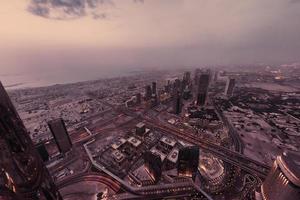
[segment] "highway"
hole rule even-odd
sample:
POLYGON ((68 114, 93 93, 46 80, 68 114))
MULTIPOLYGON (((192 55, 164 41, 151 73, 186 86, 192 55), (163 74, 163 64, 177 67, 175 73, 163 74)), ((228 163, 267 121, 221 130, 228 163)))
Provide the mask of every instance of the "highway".
POLYGON ((94 181, 102 183, 106 185, 115 192, 118 192, 121 188, 120 184, 114 181, 109 177, 108 178, 105 174, 101 174, 94 172, 90 172, 88 173, 78 174, 63 180, 55 184, 59 187, 57 188, 63 188, 69 185, 71 185, 75 183, 86 181, 94 181))

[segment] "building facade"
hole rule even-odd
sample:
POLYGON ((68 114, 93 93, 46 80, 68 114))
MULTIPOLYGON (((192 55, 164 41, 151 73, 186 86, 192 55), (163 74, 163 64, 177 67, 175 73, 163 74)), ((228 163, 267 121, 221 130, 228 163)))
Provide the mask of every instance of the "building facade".
POLYGON ((209 78, 210 80, 209 74, 201 74, 199 78, 198 86, 197 97, 197 105, 202 106, 204 106, 205 105, 208 91, 209 83, 209 78))
POLYGON ((233 95, 235 84, 235 79, 231 78, 229 78, 226 85, 225 91, 225 95, 229 97, 231 97, 233 95))
POLYGON ((284 153, 275 160, 269 174, 264 182, 261 187, 261 195, 263 200, 300 200, 300 156, 294 153, 284 153))
POLYGON ((154 182, 158 182, 160 180, 162 172, 162 163, 161 158, 160 156, 149 151, 147 152, 145 152, 143 156, 144 157, 145 167, 151 178, 154 182))
POLYGON ((193 178, 195 177, 198 170, 199 160, 199 147, 195 146, 190 146, 192 147, 185 147, 179 150, 178 159, 178 167, 177 165, 178 175, 180 176, 193 178))
POLYGON ((59 118, 48 122, 48 125, 56 143, 60 152, 63 153, 69 152, 72 147, 72 144, 69 136, 64 122, 63 119, 59 118))
POLYGON ((26 129, 2 84, 0 82, 0 199, 8 200, 11 199, 16 200, 20 199, 29 200, 62 200, 62 199, 53 181, 34 146, 26 129))

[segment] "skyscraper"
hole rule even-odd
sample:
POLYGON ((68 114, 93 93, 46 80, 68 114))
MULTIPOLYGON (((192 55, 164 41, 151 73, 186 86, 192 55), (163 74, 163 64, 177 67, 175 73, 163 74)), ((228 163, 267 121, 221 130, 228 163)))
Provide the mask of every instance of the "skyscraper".
POLYGON ((144 157, 145 167, 148 172, 153 180, 156 182, 160 180, 162 172, 162 162, 160 156, 153 153, 149 151, 147 152, 145 152, 143 156, 144 157))
POLYGON ((136 135, 140 136, 144 136, 144 135, 146 131, 146 125, 143 123, 141 122, 137 124, 135 128, 136 128, 136 135))
POLYGON ((201 74, 199 78, 198 86, 197 97, 197 105, 203 106, 203 104, 204 106, 206 101, 208 89, 209 83, 209 74, 201 74))
POLYGON ((157 92, 157 86, 156 82, 152 82, 152 94, 156 94, 157 92))
POLYGON ((299 200, 300 198, 300 155, 295 153, 285 152, 275 160, 269 174, 265 180, 261 187, 262 199, 265 200, 299 200))
POLYGON ((214 75, 213 81, 216 82, 218 81, 218 73, 220 72, 216 71, 215 70, 214 75))
POLYGON ((178 175, 181 176, 182 176, 194 178, 198 169, 199 159, 199 148, 196 146, 193 146, 189 147, 185 147, 179 150, 178 159, 178 167, 177 165, 178 175))
POLYGON ((151 106, 153 107, 157 106, 159 102, 158 103, 158 99, 157 94, 155 94, 153 93, 151 97, 151 106))
POLYGON ((48 122, 48 125, 49 127, 60 152, 62 153, 66 153, 67 152, 71 149, 72 145, 71 141, 64 123, 63 119, 60 118, 60 119, 53 120, 48 122))
POLYGON ((145 100, 150 100, 152 95, 152 90, 150 85, 147 85, 145 88, 145 100))
POLYGON ((181 91, 181 87, 182 83, 181 83, 180 79, 176 78, 178 79, 175 79, 173 89, 174 93, 178 92, 176 91, 181 91))
POLYGON ((47 150, 44 144, 43 143, 39 143, 41 144, 37 144, 36 147, 35 145, 36 149, 44 162, 49 160, 49 155, 47 150))
POLYGON ((188 72, 184 72, 182 83, 182 90, 183 90, 190 86, 191 80, 191 73, 187 71, 188 72))
POLYGON ((39 155, 35 149, 33 144, 18 114, 2 84, 0 82, 0 153, 0 199, 11 199, 16 200, 20 199, 45 200, 60 200, 62 199, 39 155))
POLYGON ((226 85, 225 91, 225 95, 229 97, 231 97, 233 94, 234 89, 235 85, 235 79, 231 78, 229 78, 226 85))
POLYGON ((181 93, 177 93, 175 96, 173 102, 174 100, 173 105, 173 112, 178 115, 179 114, 181 113, 182 109, 182 98, 180 94, 181 93))
POLYGON ((184 72, 183 81, 188 84, 190 82, 191 78, 191 74, 188 70, 187 72, 184 72))

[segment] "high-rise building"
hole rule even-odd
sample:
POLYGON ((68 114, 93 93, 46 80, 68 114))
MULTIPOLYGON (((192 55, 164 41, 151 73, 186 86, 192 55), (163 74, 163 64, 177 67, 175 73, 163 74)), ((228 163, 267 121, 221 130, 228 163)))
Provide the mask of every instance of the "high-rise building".
POLYGON ((157 92, 157 86, 156 82, 152 82, 152 94, 156 94, 157 92))
POLYGON ((152 95, 152 90, 150 85, 147 85, 145 88, 145 100, 150 100, 152 95))
POLYGON ((35 145, 35 147, 43 161, 45 162, 49 160, 49 155, 47 150, 44 144, 42 143, 38 143, 40 144, 35 145))
POLYGON ((185 147, 179 150, 178 159, 178 167, 177 165, 178 175, 181 176, 194 178, 197 172, 199 163, 199 148, 196 146, 193 146, 189 147, 185 147))
POLYGON ((36 150, 24 125, 3 86, 0 81, 0 158, 0 199, 9 199, 16 200, 20 199, 44 200, 62 200, 62 199, 53 181, 36 150))
POLYGON ((158 103, 158 99, 157 94, 152 94, 151 99, 151 106, 153 107, 157 106, 159 102, 158 103))
POLYGON ((191 80, 191 74, 188 70, 187 72, 184 72, 182 83, 182 90, 183 90, 190 86, 191 80))
POLYGON ((185 88, 183 92, 183 96, 182 94, 183 98, 183 99, 187 100, 192 97, 191 90, 187 88, 185 88))
POLYGON ((286 152, 279 156, 278 156, 274 162, 269 174, 265 180, 261 187, 261 192, 262 200, 299 200, 300 198, 300 155, 295 153, 290 152, 286 152))
POLYGON ((198 86, 197 97, 197 105, 203 106, 203 104, 204 106, 206 101, 208 89, 209 83, 209 74, 201 74, 199 78, 198 86))
POLYGON ((218 76, 219 72, 216 70, 214 73, 214 79, 213 77, 214 80, 212 81, 217 82, 218 80, 218 76))
POLYGON ((229 78, 226 85, 225 91, 225 95, 229 97, 231 97, 233 94, 234 89, 235 85, 235 79, 231 78, 229 78))
POLYGON ((145 165, 145 167, 151 177, 154 182, 158 182, 160 180, 162 172, 162 161, 160 156, 149 151, 147 152, 145 152, 143 156, 145 165))
POLYGON ((201 106, 205 105, 206 100, 206 96, 207 94, 203 92, 198 92, 197 97, 197 105, 201 106))
POLYGON ((173 112, 178 115, 179 114, 181 113, 182 109, 182 103, 183 105, 182 100, 182 98, 180 94, 181 93, 177 93, 175 96, 173 102, 174 100, 173 105, 173 112))
POLYGON ((175 93, 178 91, 181 91, 181 87, 182 83, 181 83, 180 79, 176 78, 178 79, 175 79, 173 87, 174 94, 175 93))
POLYGON ((184 72, 183 81, 187 83, 188 84, 190 82, 191 78, 191 74, 188 70, 187 72, 184 72))
POLYGON ((146 125, 143 123, 141 122, 137 124, 135 128, 136 128, 136 135, 140 136, 144 136, 144 135, 146 131, 146 125))
POLYGON ((56 143, 60 152, 63 153, 70 151, 72 144, 69 136, 64 122, 63 119, 59 118, 48 122, 48 125, 56 143))

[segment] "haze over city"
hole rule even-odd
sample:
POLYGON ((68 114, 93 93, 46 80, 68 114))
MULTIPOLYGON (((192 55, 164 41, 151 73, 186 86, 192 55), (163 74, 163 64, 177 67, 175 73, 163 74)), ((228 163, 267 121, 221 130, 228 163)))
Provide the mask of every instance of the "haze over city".
POLYGON ((126 0, 80 0, 76 1, 68 0, 11 0, 0 2, 0 21, 2 25, 0 29, 0 42, 1 76, 9 74, 36 74, 55 71, 61 74, 71 69, 75 75, 74 80, 89 80, 111 72, 156 67, 163 67, 167 68, 206 64, 252 64, 257 63, 280 64, 297 62, 299 58, 300 46, 300 21, 300 3, 296 0, 247 0, 243 1, 235 0, 226 1, 216 0, 146 0, 142 1, 126 0), (79 74, 84 77, 79 78, 79 74))

